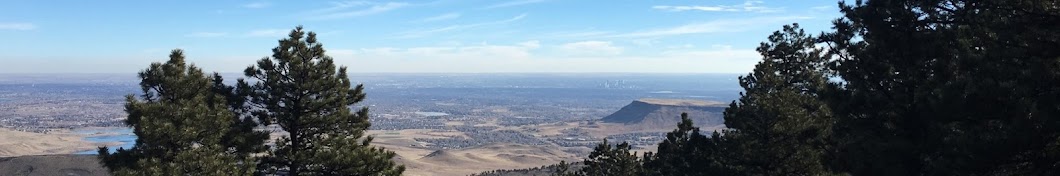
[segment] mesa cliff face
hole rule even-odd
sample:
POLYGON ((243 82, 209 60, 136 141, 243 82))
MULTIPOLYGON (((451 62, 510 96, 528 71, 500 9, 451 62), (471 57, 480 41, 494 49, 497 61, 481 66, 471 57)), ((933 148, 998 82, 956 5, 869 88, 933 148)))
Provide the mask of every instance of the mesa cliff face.
POLYGON ((646 128, 665 128, 670 129, 675 127, 680 121, 680 114, 684 112, 689 114, 689 116, 697 127, 710 127, 724 124, 722 113, 727 106, 726 104, 719 102, 714 102, 695 100, 667 99, 641 99, 632 102, 614 113, 603 118, 600 122, 609 123, 618 123, 646 128))

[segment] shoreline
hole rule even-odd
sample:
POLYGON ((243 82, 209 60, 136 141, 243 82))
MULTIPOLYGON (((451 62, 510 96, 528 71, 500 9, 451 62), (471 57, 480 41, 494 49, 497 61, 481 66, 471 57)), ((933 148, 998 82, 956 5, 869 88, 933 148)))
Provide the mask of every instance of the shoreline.
POLYGON ((130 146, 134 143, 135 137, 131 132, 131 129, 123 127, 82 127, 84 128, 64 129, 51 129, 46 133, 28 132, 5 128, 0 128, 0 157, 9 157, 39 155, 80 154, 95 155, 99 147, 106 146, 110 147, 114 150, 119 147, 126 147, 130 146))
POLYGON ((91 143, 95 146, 90 150, 83 150, 74 152, 70 154, 80 154, 95 155, 99 147, 107 146, 112 153, 119 148, 130 148, 134 143, 135 137, 130 128, 126 127, 83 127, 81 128, 77 128, 67 131, 71 134, 81 136, 83 141, 84 140, 91 143))

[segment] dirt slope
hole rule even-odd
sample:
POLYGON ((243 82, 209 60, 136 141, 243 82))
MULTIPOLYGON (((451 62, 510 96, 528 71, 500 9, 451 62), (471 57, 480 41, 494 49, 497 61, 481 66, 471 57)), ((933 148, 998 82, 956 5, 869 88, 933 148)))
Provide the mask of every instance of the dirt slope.
POLYGON ((82 136, 67 134, 48 134, 24 132, 0 128, 0 157, 5 157, 29 155, 64 154, 74 153, 80 151, 93 150, 96 148, 95 144, 82 140, 82 136))
POLYGON ((9 176, 103 176, 108 175, 107 171, 99 163, 95 155, 81 155, 68 154, 64 155, 47 155, 25 156, 0 158, 0 175, 9 176))

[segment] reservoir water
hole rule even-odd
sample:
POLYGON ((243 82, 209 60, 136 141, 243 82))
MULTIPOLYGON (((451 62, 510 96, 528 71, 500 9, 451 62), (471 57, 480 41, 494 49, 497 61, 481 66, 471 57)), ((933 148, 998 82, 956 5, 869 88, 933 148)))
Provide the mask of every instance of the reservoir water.
MULTIPOLYGON (((135 144, 136 136, 133 132, 131 128, 102 128, 98 129, 81 129, 73 131, 76 133, 87 135, 84 140, 97 143, 112 143, 116 142, 121 144, 115 146, 109 146, 110 152, 115 152, 119 147, 127 149, 131 148, 135 144)), ((79 152, 76 154, 97 154, 97 150, 86 151, 79 152)))

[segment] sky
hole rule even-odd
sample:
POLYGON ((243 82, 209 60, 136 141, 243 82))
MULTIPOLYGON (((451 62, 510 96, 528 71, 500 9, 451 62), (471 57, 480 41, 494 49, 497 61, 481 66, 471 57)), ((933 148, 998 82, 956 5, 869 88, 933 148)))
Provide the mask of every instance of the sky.
POLYGON ((338 64, 349 67, 349 72, 392 73, 595 72, 652 73, 748 73, 762 57, 753 50, 770 34, 786 24, 799 23, 810 35, 829 30, 831 21, 840 16, 835 0, 777 1, 710 0, 443 0, 421 1, 240 1, 228 0, 206 1, 127 1, 119 0, 97 1, 47 1, 14 0, 2 2, 0 13, 0 73, 134 73, 145 68, 152 62, 164 62, 171 49, 183 49, 189 61, 209 72, 240 72, 257 60, 270 55, 277 42, 298 25, 318 34, 318 39, 338 64))

